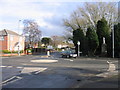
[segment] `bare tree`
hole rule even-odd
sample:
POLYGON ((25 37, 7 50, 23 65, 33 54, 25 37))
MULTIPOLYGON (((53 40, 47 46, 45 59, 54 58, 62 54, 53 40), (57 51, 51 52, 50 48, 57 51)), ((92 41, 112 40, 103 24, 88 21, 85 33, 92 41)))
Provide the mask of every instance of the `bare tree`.
POLYGON ((64 25, 69 32, 71 32, 75 30, 80 27, 84 30, 84 34, 86 32, 87 28, 87 27, 91 26, 95 28, 96 28, 97 21, 104 17, 108 22, 110 28, 112 28, 113 24, 117 23, 118 21, 118 10, 116 5, 118 4, 113 2, 106 3, 108 2, 93 2, 95 3, 91 2, 86 2, 83 8, 83 5, 82 7, 78 7, 78 9, 74 11, 73 12, 69 18, 63 20, 64 24, 64 25))
POLYGON ((118 12, 116 5, 117 3, 112 2, 108 3, 104 2, 100 2, 96 3, 85 3, 85 7, 83 8, 84 7, 79 7, 77 11, 77 12, 81 17, 82 15, 84 19, 85 18, 87 23, 91 24, 92 26, 96 27, 97 21, 101 19, 103 17, 105 17, 108 22, 110 27, 111 27, 111 24, 113 24, 117 22, 118 12))
POLYGON ((56 47, 60 44, 62 45, 63 43, 64 45, 65 39, 63 36, 51 36, 53 46, 56 47))
POLYGON ((25 41, 31 45, 32 48, 34 44, 39 42, 40 41, 41 33, 39 25, 33 20, 25 20, 23 21, 24 25, 23 34, 26 38, 25 41))

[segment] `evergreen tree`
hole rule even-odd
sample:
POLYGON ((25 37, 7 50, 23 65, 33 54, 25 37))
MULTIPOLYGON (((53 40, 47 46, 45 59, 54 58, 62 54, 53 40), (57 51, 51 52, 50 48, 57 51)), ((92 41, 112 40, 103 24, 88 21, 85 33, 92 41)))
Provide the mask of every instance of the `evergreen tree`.
POLYGON ((43 37, 41 41, 44 45, 45 43, 45 46, 49 45, 52 40, 50 39, 52 38, 47 37, 43 37))
POLYGON ((85 40, 85 37, 82 29, 80 28, 78 29, 73 31, 73 41, 75 48, 77 54, 78 50, 78 45, 77 42, 80 41, 80 50, 79 51, 83 52, 82 53, 83 55, 85 52, 84 53, 85 49, 85 45, 84 47, 85 42, 84 44, 85 40))
POLYGON ((99 46, 97 50, 99 55, 100 53, 101 55, 101 47, 103 43, 103 37, 105 37, 105 39, 107 46, 107 52, 109 55, 110 51, 110 45, 111 47, 110 42, 110 30, 108 25, 107 22, 104 17, 102 19, 97 22, 97 33, 99 41, 99 46))
POLYGON ((92 56, 91 55, 93 56, 94 55, 97 48, 99 44, 98 37, 94 29, 93 29, 89 27, 87 30, 86 35, 86 37, 88 41, 88 55, 92 56))
POLYGON ((114 25, 114 35, 115 39, 114 37, 115 42, 114 40, 115 44, 114 47, 115 47, 114 51, 115 49, 115 57, 120 57, 119 54, 120 56, 120 23, 116 24, 118 25, 114 25))

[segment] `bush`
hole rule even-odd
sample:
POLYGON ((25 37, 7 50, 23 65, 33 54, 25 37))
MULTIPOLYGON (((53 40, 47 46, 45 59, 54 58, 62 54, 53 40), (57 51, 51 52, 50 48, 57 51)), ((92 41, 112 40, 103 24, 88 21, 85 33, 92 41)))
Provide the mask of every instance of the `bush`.
POLYGON ((2 53, 12 53, 8 50, 2 50, 2 53))
MULTIPOLYGON (((6 50, 2 50, 2 53, 7 53, 5 54, 14 53, 18 53, 18 51, 12 51, 6 50)), ((21 50, 20 53, 23 53, 23 50, 21 50)))
POLYGON ((23 53, 23 50, 21 50, 20 53, 23 53))
POLYGON ((18 51, 12 51, 12 53, 18 53, 18 51))
POLYGON ((34 50, 31 49, 25 49, 30 53, 34 50))

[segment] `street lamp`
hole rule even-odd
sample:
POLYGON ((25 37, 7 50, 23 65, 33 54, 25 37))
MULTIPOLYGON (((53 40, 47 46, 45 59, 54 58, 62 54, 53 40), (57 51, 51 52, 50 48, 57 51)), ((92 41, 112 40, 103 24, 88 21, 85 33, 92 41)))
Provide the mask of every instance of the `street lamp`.
POLYGON ((78 58, 80 55, 79 49, 80 43, 80 41, 77 42, 78 46, 78 58))
MULTIPOLYGON (((112 24, 112 56, 114 59, 114 24, 112 24)), ((114 6, 119 3, 117 2, 110 8, 113 8, 113 6, 114 6)), ((112 13, 111 16, 112 18, 110 19, 113 19, 113 17, 112 13)), ((104 14, 107 15, 107 14, 108 13, 104 14)))
POLYGON ((113 27, 115 26, 112 26, 112 42, 113 40, 112 45, 112 56, 114 59, 114 28, 113 27))
MULTIPOLYGON (((20 46, 20 40, 19 42, 20 37, 19 39, 20 36, 18 36, 18 54, 20 57, 20 48, 19 50, 20 46)), ((20 21, 19 19, 18 24, 18 33, 19 35, 20 25, 21 19, 20 21)))

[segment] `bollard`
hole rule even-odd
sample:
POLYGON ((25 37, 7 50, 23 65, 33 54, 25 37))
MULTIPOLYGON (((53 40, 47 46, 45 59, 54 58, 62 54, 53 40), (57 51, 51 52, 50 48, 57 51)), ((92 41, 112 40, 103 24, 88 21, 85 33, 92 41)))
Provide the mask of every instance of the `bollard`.
POLYGON ((50 56, 50 51, 47 51, 47 56, 50 56))

